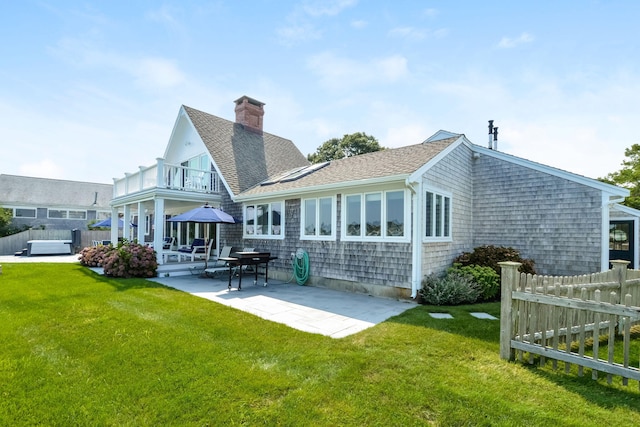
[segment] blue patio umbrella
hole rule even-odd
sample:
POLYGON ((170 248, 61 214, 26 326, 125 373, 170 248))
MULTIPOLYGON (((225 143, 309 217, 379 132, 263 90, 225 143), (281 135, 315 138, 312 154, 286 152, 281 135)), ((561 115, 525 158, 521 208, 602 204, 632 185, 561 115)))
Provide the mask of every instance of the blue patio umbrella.
MULTIPOLYGON (((111 217, 108 218, 93 224, 91 227, 106 227, 110 228, 111 226, 111 217)), ((122 228, 124 224, 123 220, 122 219, 118 219, 118 228, 122 228)), ((133 227, 137 227, 137 225, 135 224, 129 224, 133 227)))
MULTIPOLYGON (((219 209, 211 207, 207 202, 205 205, 198 207, 184 213, 175 216, 167 220, 169 222, 188 222, 209 224, 214 223, 225 223, 234 224, 237 222, 235 218, 229 214, 219 209)), ((208 255, 205 259, 205 270, 207 266, 208 255)), ((206 235, 209 236, 209 230, 207 225, 206 235)))

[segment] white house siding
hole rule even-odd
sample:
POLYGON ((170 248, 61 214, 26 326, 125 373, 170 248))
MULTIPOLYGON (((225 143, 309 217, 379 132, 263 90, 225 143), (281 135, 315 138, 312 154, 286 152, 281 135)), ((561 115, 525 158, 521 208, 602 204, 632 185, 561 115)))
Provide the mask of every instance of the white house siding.
MULTIPOLYGON (((446 191, 451 193, 452 213, 452 242, 423 242, 422 263, 422 269, 423 275, 434 273, 440 273, 452 265, 453 259, 462 253, 472 249, 473 218, 472 211, 473 206, 472 153, 468 146, 461 145, 424 174, 423 179, 424 185, 446 191)), ((424 235, 424 218, 420 222, 423 228, 420 233, 424 235)), ((425 207, 420 207, 422 212, 425 207)))
POLYGON ((600 271, 601 261, 601 226, 602 216, 600 191, 575 182, 488 156, 483 155, 474 161, 474 186, 473 201, 474 233, 473 246, 491 245, 512 247, 520 251, 521 256, 535 260, 536 271, 540 274, 567 275, 590 273, 600 271))

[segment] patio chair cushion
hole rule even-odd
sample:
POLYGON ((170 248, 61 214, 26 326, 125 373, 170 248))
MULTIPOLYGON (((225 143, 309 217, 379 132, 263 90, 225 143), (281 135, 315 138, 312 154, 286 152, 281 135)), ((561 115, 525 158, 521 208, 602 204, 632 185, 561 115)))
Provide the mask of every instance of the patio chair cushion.
POLYGON ((194 239, 191 245, 192 246, 180 248, 177 250, 180 252, 188 253, 192 253, 194 249, 194 247, 199 247, 196 251, 196 253, 201 253, 205 252, 205 246, 206 248, 205 240, 203 239, 194 239))

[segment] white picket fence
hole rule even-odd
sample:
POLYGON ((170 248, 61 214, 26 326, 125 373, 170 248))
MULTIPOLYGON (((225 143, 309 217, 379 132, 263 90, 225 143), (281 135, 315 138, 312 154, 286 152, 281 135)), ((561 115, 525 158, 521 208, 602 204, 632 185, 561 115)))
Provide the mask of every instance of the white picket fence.
POLYGON ((531 275, 517 272, 520 262, 501 262, 502 274, 500 355, 502 359, 533 362, 538 354, 542 367, 551 358, 555 370, 559 361, 565 362, 565 372, 570 372, 572 363, 578 366, 578 374, 582 375, 585 367, 591 369, 593 379, 597 379, 599 372, 607 374, 607 381, 611 383, 613 375, 621 376, 623 385, 628 385, 628 379, 640 381, 640 354, 630 354, 631 332, 640 326, 640 271, 627 269, 628 261, 613 261, 613 270, 589 275, 568 277, 531 275), (617 346, 622 349, 622 360, 614 360, 614 350, 617 346), (606 354, 600 351, 601 341, 606 341, 606 354))

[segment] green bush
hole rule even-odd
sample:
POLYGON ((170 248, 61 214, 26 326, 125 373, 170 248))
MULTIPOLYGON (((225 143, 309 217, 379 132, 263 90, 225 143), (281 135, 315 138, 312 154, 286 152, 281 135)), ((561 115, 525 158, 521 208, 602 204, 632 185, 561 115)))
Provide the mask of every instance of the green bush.
POLYGON ((509 261, 518 262, 522 264, 519 269, 520 272, 535 274, 534 260, 522 258, 520 254, 516 249, 509 247, 499 247, 491 245, 484 246, 477 247, 471 252, 466 252, 460 255, 454 260, 454 264, 458 263, 464 266, 473 265, 491 267, 499 276, 501 272, 498 262, 509 261))
POLYGON ((452 273, 439 276, 433 274, 426 276, 422 282, 422 287, 419 292, 420 297, 422 304, 439 305, 449 305, 470 304, 476 302, 480 294, 480 290, 477 285, 467 276, 456 273, 452 273))
POLYGON ((494 271, 491 267, 486 266, 470 265, 464 266, 459 263, 455 263, 447 271, 447 275, 456 274, 470 278, 478 287, 480 292, 479 301, 491 301, 499 298, 500 282, 501 279, 499 274, 494 271))

